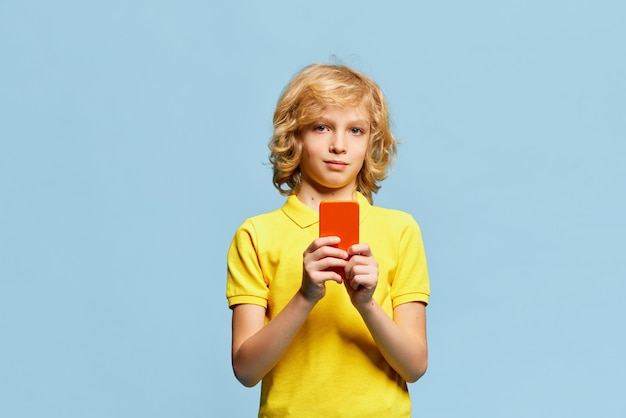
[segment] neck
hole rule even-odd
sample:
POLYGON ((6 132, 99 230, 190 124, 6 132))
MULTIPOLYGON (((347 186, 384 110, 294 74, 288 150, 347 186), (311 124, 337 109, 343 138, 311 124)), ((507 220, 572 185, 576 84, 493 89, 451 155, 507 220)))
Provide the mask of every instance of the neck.
POLYGON ((300 190, 297 194, 298 199, 303 203, 318 212, 320 202, 324 200, 356 200, 356 188, 352 186, 339 189, 321 190, 306 186, 303 184, 300 190))

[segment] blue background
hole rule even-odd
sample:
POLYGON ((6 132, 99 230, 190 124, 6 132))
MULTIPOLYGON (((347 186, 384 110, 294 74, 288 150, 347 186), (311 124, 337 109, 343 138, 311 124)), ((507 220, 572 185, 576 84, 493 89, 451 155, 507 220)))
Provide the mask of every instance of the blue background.
POLYGON ((619 0, 379 2, 369 1, 266 2, 240 1, 4 1, 0 5, 0 415, 4 417, 255 417, 259 388, 246 389, 235 380, 230 369, 230 314, 225 297, 225 255, 235 229, 246 217, 277 208, 285 200, 273 188, 266 154, 273 110, 281 89, 296 72, 311 62, 341 61, 373 77, 386 91, 400 145, 396 168, 375 199, 377 205, 410 211, 422 226, 431 275, 432 296, 428 311, 430 366, 426 376, 410 387, 417 417, 626 417, 625 257, 626 103, 626 6, 619 0))

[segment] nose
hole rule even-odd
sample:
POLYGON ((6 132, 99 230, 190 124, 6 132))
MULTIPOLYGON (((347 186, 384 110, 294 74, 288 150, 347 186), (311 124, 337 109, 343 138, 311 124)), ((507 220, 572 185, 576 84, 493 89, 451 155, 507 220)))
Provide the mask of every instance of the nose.
POLYGON ((346 140, 344 134, 340 133, 336 133, 333 137, 330 144, 330 152, 336 154, 342 154, 346 152, 346 140))

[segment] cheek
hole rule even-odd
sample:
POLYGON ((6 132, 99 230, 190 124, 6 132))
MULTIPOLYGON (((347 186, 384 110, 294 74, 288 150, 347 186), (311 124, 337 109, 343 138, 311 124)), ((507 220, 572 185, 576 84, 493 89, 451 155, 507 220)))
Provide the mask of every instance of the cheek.
POLYGON ((367 149, 369 144, 366 143, 366 144, 359 147, 358 152, 357 154, 359 159, 361 159, 365 160, 367 155, 367 149))
POLYGON ((300 163, 298 164, 302 167, 311 167, 316 159, 316 152, 314 148, 303 146, 301 150, 300 159, 300 163))
POLYGON ((316 144, 303 144, 302 151, 302 155, 308 157, 314 157, 322 155, 323 151, 323 145, 318 143, 314 143, 316 144))
POLYGON ((304 147, 303 146, 301 153, 301 162, 307 162, 311 160, 312 156, 316 155, 315 154, 311 149, 304 147))
POLYGON ((358 172, 361 172, 366 165, 365 160, 363 160, 358 170, 358 172))

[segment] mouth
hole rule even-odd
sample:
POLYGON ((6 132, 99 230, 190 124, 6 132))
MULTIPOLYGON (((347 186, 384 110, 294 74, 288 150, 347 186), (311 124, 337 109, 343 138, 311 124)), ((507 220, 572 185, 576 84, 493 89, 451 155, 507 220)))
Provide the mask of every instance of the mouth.
POLYGON ((328 160, 324 162, 330 169, 337 170, 341 170, 348 166, 348 164, 347 163, 340 160, 328 160))

